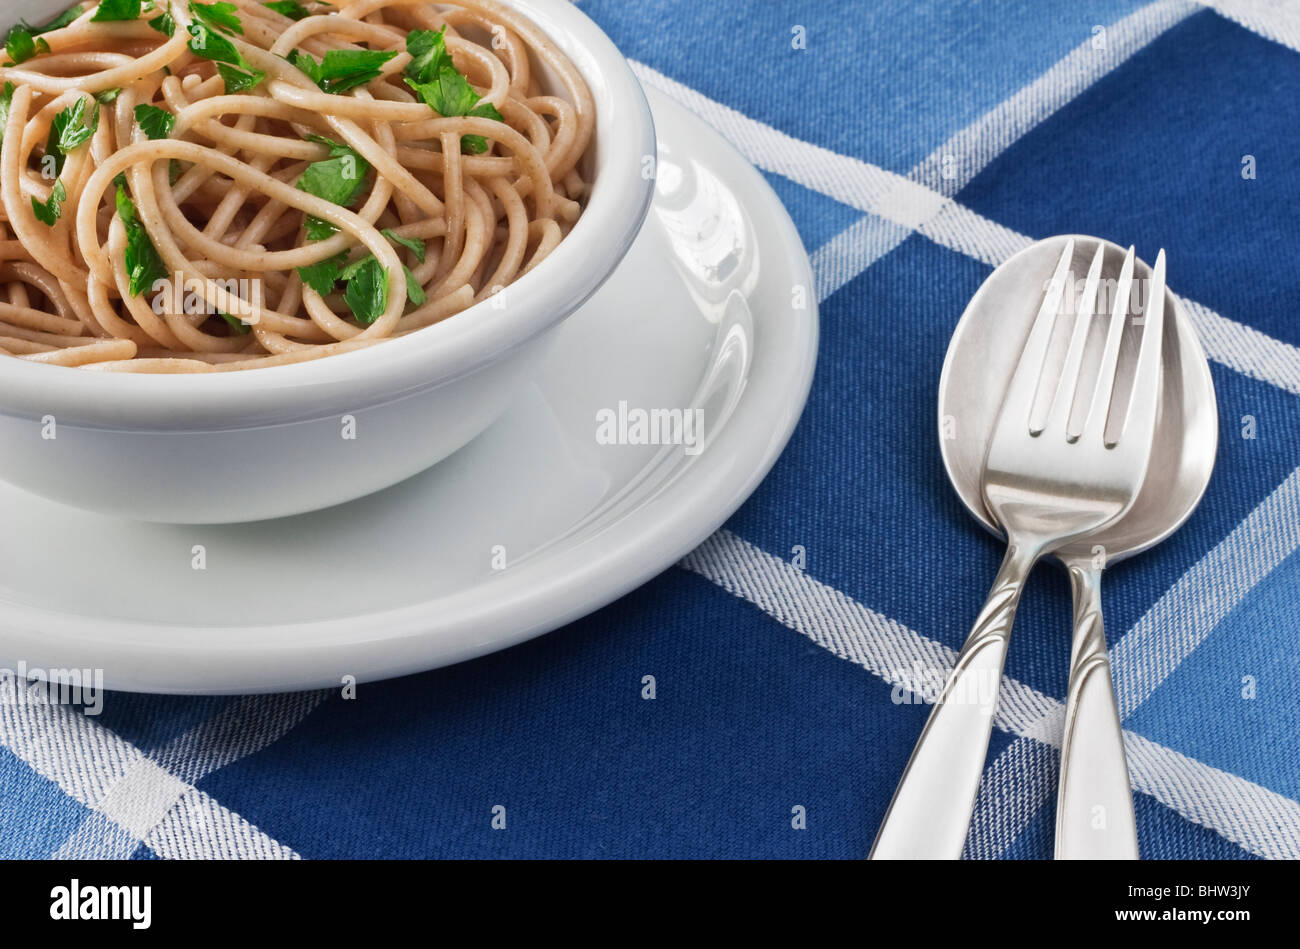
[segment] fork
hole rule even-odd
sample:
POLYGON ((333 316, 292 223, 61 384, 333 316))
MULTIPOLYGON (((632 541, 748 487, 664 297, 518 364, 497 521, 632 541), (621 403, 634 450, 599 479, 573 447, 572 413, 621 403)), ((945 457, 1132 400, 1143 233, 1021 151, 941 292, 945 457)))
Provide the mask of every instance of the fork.
POLYGON ((1048 363, 1049 348, 1070 280, 1075 241, 1070 240, 1062 253, 1029 333, 994 427, 983 468, 982 489, 987 508, 1007 535, 1008 548, 989 595, 914 748, 872 848, 870 859, 956 859, 961 856, 986 756, 1011 629, 1026 577, 1039 558, 1122 517, 1135 501, 1149 464, 1157 414, 1163 317, 1163 251, 1156 263, 1157 306, 1147 305, 1126 414, 1115 403, 1117 371, 1133 278, 1134 249, 1130 247, 1122 265, 1098 373, 1091 393, 1080 391, 1080 370, 1088 335, 1083 323, 1091 321, 1099 285, 1102 253, 1100 246, 1089 269, 1066 355, 1058 374, 1048 363))

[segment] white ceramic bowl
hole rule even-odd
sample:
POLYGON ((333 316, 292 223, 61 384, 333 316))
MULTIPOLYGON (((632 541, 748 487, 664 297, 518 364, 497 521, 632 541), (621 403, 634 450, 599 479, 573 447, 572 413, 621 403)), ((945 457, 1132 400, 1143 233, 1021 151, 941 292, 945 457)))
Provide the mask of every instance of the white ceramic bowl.
MULTIPOLYGON (((142 520, 178 523, 219 523, 267 519, 328 507, 386 488, 442 460, 473 439, 502 413, 522 384, 527 382, 554 329, 598 288, 622 260, 644 220, 655 184, 641 173, 644 157, 656 154, 653 122, 642 90, 619 51, 595 24, 567 0, 503 0, 537 23, 573 61, 589 84, 597 106, 593 189, 581 219, 545 262, 509 287, 505 307, 480 304, 426 330, 359 351, 300 364, 233 373, 168 376, 97 373, 0 357, 0 478, 34 493, 77 507, 142 520), (344 439, 344 423, 350 415, 356 438, 344 439)), ((32 0, 21 9, 28 22, 43 23, 70 5, 64 0, 32 0)))

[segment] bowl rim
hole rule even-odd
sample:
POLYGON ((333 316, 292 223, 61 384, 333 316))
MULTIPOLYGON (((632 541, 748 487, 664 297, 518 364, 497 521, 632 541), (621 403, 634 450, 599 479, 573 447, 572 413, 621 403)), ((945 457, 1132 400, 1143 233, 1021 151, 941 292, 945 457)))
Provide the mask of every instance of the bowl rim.
POLYGON ((230 373, 160 374, 71 371, 11 357, 0 358, 0 416, 35 419, 51 416, 72 427, 159 431, 233 430, 325 418, 366 409, 452 382, 489 365, 565 319, 603 284, 626 254, 646 218, 653 195, 654 179, 641 173, 644 157, 656 155, 655 128, 644 92, 615 43, 584 12, 566 0, 496 0, 528 17, 570 58, 587 83, 595 101, 595 173, 588 202, 577 223, 545 261, 507 287, 514 300, 499 309, 486 299, 435 325, 376 346, 301 363, 230 373))

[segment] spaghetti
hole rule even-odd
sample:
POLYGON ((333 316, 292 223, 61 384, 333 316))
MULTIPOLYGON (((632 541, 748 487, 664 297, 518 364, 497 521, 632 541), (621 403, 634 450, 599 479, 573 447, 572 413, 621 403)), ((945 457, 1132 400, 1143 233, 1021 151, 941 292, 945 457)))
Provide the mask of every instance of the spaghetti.
POLYGON ((281 365, 345 352, 418 331, 493 295, 544 260, 577 221, 588 190, 583 161, 595 130, 593 97, 572 62, 530 21, 495 0, 340 0, 336 3, 106 0, 70 11, 42 29, 21 24, 9 33, 0 87, 0 354, 37 362, 105 371, 212 372, 281 365))

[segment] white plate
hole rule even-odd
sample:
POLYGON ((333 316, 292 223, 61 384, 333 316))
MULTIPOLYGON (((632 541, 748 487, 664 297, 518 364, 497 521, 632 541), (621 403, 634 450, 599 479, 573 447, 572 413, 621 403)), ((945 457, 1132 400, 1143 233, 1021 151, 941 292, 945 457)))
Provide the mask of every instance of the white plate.
POLYGON ((805 403, 817 352, 817 319, 812 276, 799 236, 769 185, 719 135, 663 95, 649 91, 660 139, 657 194, 648 222, 623 264, 602 290, 562 327, 538 379, 498 423, 454 457, 396 487, 326 511, 256 524, 191 527, 123 521, 64 507, 0 483, 0 669, 102 669, 109 689, 169 692, 254 692, 337 686, 347 675, 363 681, 411 673, 488 653, 544 633, 607 604, 667 568, 716 529, 752 492, 784 447, 805 403), (600 444, 597 413, 618 410, 621 401, 630 409, 703 409, 705 448, 691 455, 680 445, 600 444))

